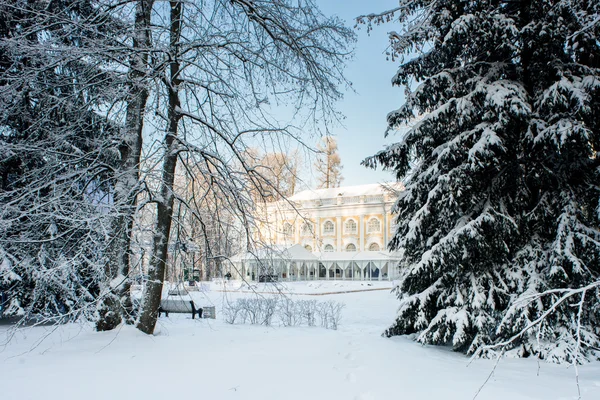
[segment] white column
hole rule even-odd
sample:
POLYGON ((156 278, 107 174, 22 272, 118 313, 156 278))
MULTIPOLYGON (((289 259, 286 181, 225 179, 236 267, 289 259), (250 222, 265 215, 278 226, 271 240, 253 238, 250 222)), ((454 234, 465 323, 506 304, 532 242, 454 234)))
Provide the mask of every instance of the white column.
POLYGON ((336 251, 343 251, 342 246, 342 220, 341 216, 337 216, 336 219, 336 234, 337 240, 336 251))
POLYGON ((357 260, 358 272, 358 280, 362 280, 362 262, 358 261, 357 260))
POLYGON ((316 274, 315 278, 316 280, 320 280, 321 279, 320 276, 320 265, 318 264, 323 264, 318 261, 317 260, 316 270, 316 274))
POLYGON ((314 242, 313 251, 321 251, 323 250, 319 248, 318 249, 316 245, 320 243, 319 239, 320 239, 322 233, 321 228, 321 224, 320 217, 317 216, 315 219, 315 223, 314 242))
POLYGON ((359 242, 360 240, 359 247, 359 251, 364 251, 365 249, 365 243, 364 245, 365 239, 365 230, 364 215, 360 215, 359 220, 359 242))
MULTIPOLYGON (((389 225, 388 220, 388 216, 386 210, 385 198, 384 196, 383 211, 383 227, 384 231, 383 232, 383 249, 381 250, 387 250, 388 238, 389 225)), ((388 272, 388 277, 389 275, 389 270, 388 272)))
POLYGON ((330 267, 331 275, 332 275, 332 279, 335 280, 337 279, 336 272, 336 268, 334 267, 334 263, 332 262, 330 267))

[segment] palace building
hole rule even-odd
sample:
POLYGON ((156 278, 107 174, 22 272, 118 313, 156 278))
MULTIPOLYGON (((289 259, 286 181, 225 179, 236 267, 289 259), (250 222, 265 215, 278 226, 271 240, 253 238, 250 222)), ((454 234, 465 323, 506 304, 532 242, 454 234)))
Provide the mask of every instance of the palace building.
POLYGON ((262 250, 257 254, 238 255, 231 259, 239 270, 248 279, 258 279, 265 274, 260 272, 266 265, 275 279, 286 280, 336 279, 353 280, 393 280, 398 274, 398 254, 387 251, 386 246, 394 230, 393 217, 390 211, 397 197, 398 191, 402 190, 401 184, 389 185, 371 184, 367 185, 301 191, 284 201, 266 204, 257 234, 259 238, 271 251, 262 250))

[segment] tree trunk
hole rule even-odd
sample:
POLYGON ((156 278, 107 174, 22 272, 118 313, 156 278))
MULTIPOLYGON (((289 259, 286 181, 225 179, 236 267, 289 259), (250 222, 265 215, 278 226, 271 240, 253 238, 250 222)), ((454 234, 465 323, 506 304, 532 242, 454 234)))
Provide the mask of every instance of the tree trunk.
POLYGON ((120 314, 127 324, 132 324, 134 320, 130 293, 131 283, 130 279, 131 237, 136 208, 140 170, 140 161, 143 142, 142 132, 146 105, 148 97, 148 90, 145 83, 145 76, 149 61, 148 50, 151 45, 150 23, 153 0, 139 0, 136 5, 132 53, 130 60, 129 80, 130 82, 127 102, 124 134, 119 148, 121 163, 113 200, 117 206, 118 216, 113 228, 115 238, 109 252, 110 256, 107 273, 111 280, 117 277, 117 286, 110 287, 110 292, 99 309, 100 318, 96 326, 97 330, 112 330, 121 322, 120 314), (117 302, 116 297, 121 298, 117 302))
POLYGON ((179 38, 181 30, 181 22, 183 3, 179 1, 171 1, 170 22, 170 43, 172 59, 170 66, 170 79, 165 77, 169 100, 168 119, 168 128, 164 142, 165 148, 160 197, 157 203, 157 222, 155 234, 153 240, 153 250, 149 270, 149 279, 143 295, 143 307, 137 327, 143 332, 149 334, 153 333, 157 320, 166 268, 166 262, 168 254, 168 246, 173 214, 174 197, 173 193, 174 179, 178 155, 176 139, 178 132, 178 124, 181 117, 179 94, 178 95, 180 65, 177 59, 179 38))

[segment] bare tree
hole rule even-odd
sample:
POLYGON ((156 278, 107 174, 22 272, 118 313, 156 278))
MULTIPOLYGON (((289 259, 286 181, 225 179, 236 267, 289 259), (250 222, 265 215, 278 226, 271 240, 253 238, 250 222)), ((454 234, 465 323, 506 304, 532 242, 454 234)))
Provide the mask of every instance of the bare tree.
POLYGON ((124 316, 127 323, 133 323, 133 316, 130 289, 130 279, 131 245, 133 224, 136 211, 137 196, 140 189, 140 165, 143 143, 143 131, 146 105, 149 95, 147 72, 149 68, 150 58, 149 52, 151 45, 151 14, 154 0, 138 0, 133 2, 135 7, 133 29, 131 33, 131 46, 127 51, 129 63, 128 67, 125 122, 118 141, 119 157, 119 164, 114 175, 115 184, 113 201, 117 209, 117 217, 113 223, 112 232, 113 239, 108 250, 109 258, 109 269, 114 285, 108 288, 109 292, 104 298, 104 303, 99 306, 99 319, 96 326, 98 330, 110 330, 115 328, 124 316))
POLYGON ((354 35, 337 20, 325 18, 312 2, 294 3, 284 0, 261 2, 234 0, 235 1, 189 2, 173 1, 168 4, 155 4, 156 20, 154 41, 156 68, 167 67, 157 74, 163 85, 157 95, 156 112, 165 132, 162 144, 164 153, 160 167, 159 191, 151 196, 158 210, 149 271, 149 282, 143 295, 143 307, 137 327, 144 332, 153 333, 164 280, 175 202, 189 208, 189 203, 175 190, 174 179, 178 161, 194 166, 207 186, 206 197, 217 195, 245 233, 245 240, 250 242, 253 225, 251 188, 260 188, 265 180, 260 171, 248 164, 244 156, 248 143, 261 136, 296 135, 293 127, 280 125, 265 111, 270 103, 287 102, 298 110, 305 110, 309 120, 327 123, 335 119, 334 102, 341 96, 337 85, 345 83, 341 72, 347 55, 346 46, 354 35))
POLYGON ((314 164, 315 169, 317 173, 318 188, 332 188, 339 187, 343 179, 341 172, 342 168, 341 161, 338 150, 337 140, 333 137, 329 136, 325 136, 317 146, 319 153, 314 164))
POLYGON ((172 2, 92 0, 23 3, 0 0, 0 131, 1 149, 0 236, 1 278, 23 295, 31 310, 44 306, 46 298, 57 298, 50 313, 76 315, 74 310, 85 308, 100 330, 113 329, 123 319, 132 322, 128 277, 132 264, 134 222, 155 214, 148 272, 150 279, 144 294, 138 326, 143 332, 153 333, 171 244, 186 234, 185 218, 205 242, 205 259, 216 264, 226 261, 238 240, 251 247, 255 227, 253 191, 264 195, 294 192, 295 181, 275 183, 272 166, 265 168, 248 163, 244 155, 249 148, 285 136, 297 141, 299 129, 289 124, 280 125, 271 115, 273 105, 291 107, 303 128, 319 123, 328 124, 337 118, 333 104, 341 97, 339 86, 347 83, 341 73, 354 35, 336 19, 325 18, 312 2, 227 0, 172 2), (174 181, 178 169, 197 186, 191 197, 174 181), (142 131, 150 137, 161 134, 159 153, 153 153, 155 142, 143 140, 142 131), (57 279, 45 277, 43 271, 65 272, 57 279), (214 241, 225 232, 228 242, 214 241), (35 287, 34 298, 26 299, 31 287, 35 287))
POLYGON ((178 212, 174 219, 178 231, 184 231, 183 236, 187 238, 195 250, 191 262, 193 268, 198 269, 200 279, 208 280, 223 273, 223 265, 229 257, 241 251, 244 238, 243 228, 225 200, 225 194, 220 191, 218 186, 211 187, 211 183, 201 169, 196 168, 193 163, 186 160, 185 167, 185 186, 182 197, 182 201, 178 202, 178 212))
POLYGON ((259 150, 253 148, 247 151, 248 157, 248 164, 252 166, 264 179, 264 183, 261 191, 256 192, 257 197, 269 202, 278 201, 291 196, 295 193, 299 179, 298 174, 301 161, 300 152, 296 149, 286 152, 282 151, 261 153, 259 150))

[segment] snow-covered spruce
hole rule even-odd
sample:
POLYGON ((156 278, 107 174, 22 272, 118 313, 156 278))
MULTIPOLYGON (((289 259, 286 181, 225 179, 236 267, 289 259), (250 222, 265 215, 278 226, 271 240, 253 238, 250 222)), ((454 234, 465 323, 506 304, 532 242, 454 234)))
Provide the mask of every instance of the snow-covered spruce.
POLYGON ((488 355, 496 351, 511 351, 521 356, 534 355, 555 362, 578 362, 595 357, 600 346, 600 208, 599 204, 600 88, 600 3, 585 1, 538 1, 504 2, 421 1, 401 0, 397 9, 359 18, 358 23, 381 23, 393 19, 402 24, 403 31, 390 33, 392 55, 403 61, 392 83, 408 88, 406 104, 388 115, 389 131, 413 123, 402 139, 364 162, 367 166, 393 169, 406 186, 395 207, 398 229, 390 245, 393 249, 404 248, 403 277, 396 289, 401 302, 396 322, 386 332, 387 336, 417 333, 417 340, 425 343, 450 344, 458 351, 488 355))
POLYGON ((116 76, 98 66, 103 58, 96 53, 107 29, 116 29, 112 20, 82 0, 76 3, 72 1, 38 2, 0 2, 0 112, 0 291, 9 297, 3 315, 18 315, 24 318, 49 318, 56 321, 73 320, 82 315, 93 318, 105 278, 105 254, 98 250, 107 248, 112 217, 109 198, 112 188, 110 172, 117 161, 111 145, 118 129, 97 110, 115 97, 116 76), (90 51, 91 43, 95 44, 94 51, 90 51))

